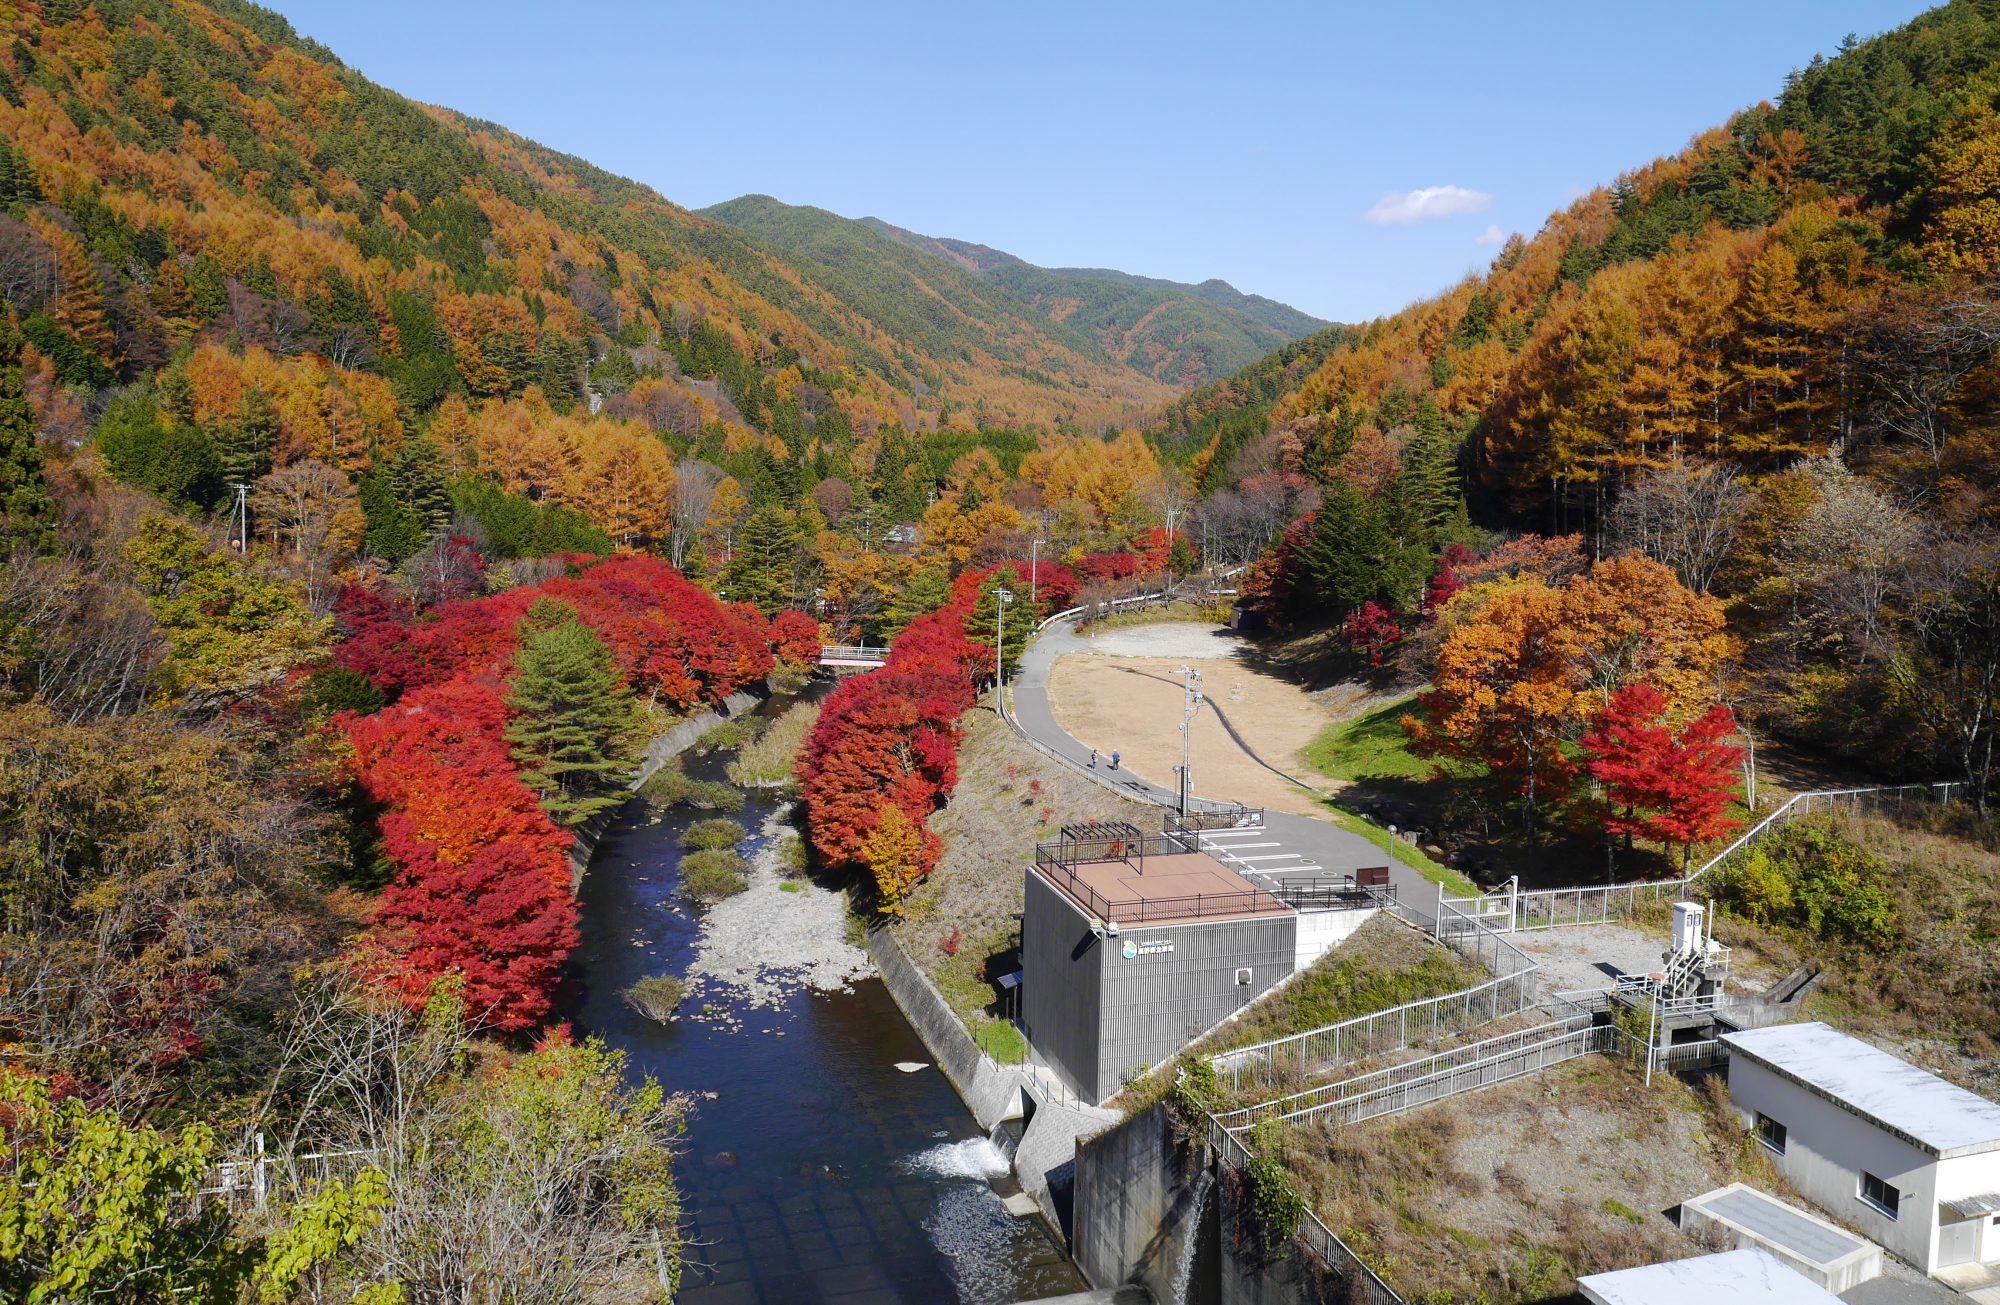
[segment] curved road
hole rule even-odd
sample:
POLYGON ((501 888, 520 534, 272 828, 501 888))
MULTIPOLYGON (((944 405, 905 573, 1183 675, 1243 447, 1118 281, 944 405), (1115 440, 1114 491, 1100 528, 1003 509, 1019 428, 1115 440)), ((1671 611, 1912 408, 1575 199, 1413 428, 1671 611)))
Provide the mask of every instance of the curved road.
MULTIPOLYGON (((1340 875, 1390 862, 1390 881, 1400 902, 1427 919, 1433 915, 1438 888, 1414 869, 1388 857, 1387 848, 1323 820, 1267 810, 1262 832, 1232 831, 1212 837, 1211 851, 1240 871, 1274 877, 1288 873, 1340 875)), ((1087 651, 1089 645, 1076 633, 1074 620, 1056 621, 1029 646, 1009 687, 1011 713, 1018 728, 1072 766, 1129 798, 1169 809, 1177 803, 1175 793, 1121 770, 1113 773, 1102 759, 1094 771, 1088 764, 1092 750, 1065 732, 1053 717, 1046 688, 1051 667, 1063 655, 1087 651)), ((1198 794, 1215 801, 1235 800, 1228 794, 1198 794)))

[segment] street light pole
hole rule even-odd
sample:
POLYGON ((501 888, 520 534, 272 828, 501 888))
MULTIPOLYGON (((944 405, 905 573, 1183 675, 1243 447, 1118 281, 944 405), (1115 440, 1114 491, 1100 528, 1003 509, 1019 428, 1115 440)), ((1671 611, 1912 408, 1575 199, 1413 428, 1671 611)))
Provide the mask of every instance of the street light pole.
POLYGON ((1179 672, 1183 677, 1184 693, 1182 732, 1183 756, 1179 771, 1178 812, 1185 819, 1191 800, 1191 723, 1203 699, 1203 695, 1194 686, 1200 682, 1200 672, 1184 665, 1179 672))
POLYGON ((1036 606, 1037 598, 1038 558, 1039 536, 1033 536, 1031 540, 1030 604, 1031 612, 1039 611, 1036 606))
POLYGON ((1013 598, 1012 592, 1004 588, 996 589, 996 695, 1004 715, 1005 708, 1004 693, 1004 610, 1013 598))

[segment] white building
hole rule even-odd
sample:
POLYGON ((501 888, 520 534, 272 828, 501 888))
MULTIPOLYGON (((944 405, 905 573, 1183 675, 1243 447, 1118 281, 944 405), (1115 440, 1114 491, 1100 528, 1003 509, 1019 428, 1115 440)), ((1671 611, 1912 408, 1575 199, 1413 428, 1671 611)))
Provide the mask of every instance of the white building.
POLYGON ((2000 1106, 1820 1022, 1774 1026, 1726 1034, 1731 1102, 1796 1190, 1832 1215, 1929 1274, 1951 1265, 2000 1262, 2000 1106))
POLYGON ((1791 1269, 1763 1249, 1749 1248, 1582 1277, 1577 1281, 1581 1296, 1592 1305, 1687 1305, 1704 1302, 1727 1302, 1731 1305, 1840 1305, 1840 1298, 1791 1269))

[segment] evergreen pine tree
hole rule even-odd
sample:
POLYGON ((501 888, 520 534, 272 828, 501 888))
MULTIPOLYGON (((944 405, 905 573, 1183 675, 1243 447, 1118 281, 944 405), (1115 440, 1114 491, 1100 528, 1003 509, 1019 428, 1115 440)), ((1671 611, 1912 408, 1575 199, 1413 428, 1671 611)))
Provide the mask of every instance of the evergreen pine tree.
POLYGON ((1011 569, 1003 568, 987 578, 981 587, 972 611, 966 619, 965 632, 968 638, 989 648, 993 647, 996 636, 996 614, 1002 610, 998 597, 999 590, 1006 589, 1014 595, 998 618, 1002 643, 1000 653, 1005 675, 1011 679, 1034 632, 1036 618, 1025 591, 1011 569))
POLYGON ((546 598, 532 605, 522 623, 522 638, 506 703, 516 715, 504 731, 525 782, 540 794, 542 806, 559 825, 572 829, 620 803, 636 757, 640 717, 629 690, 622 684, 606 645, 563 604, 546 598))
POLYGON ((950 596, 950 581, 942 570, 928 569, 913 574, 902 588, 890 597, 885 614, 887 621, 886 633, 893 635, 920 617, 943 606, 950 596))
POLYGON ((739 532, 734 553, 722 575, 722 586, 730 601, 748 601, 768 616, 793 603, 792 582, 798 544, 797 528, 791 515, 775 505, 765 505, 751 515, 739 532))
POLYGON ((248 484, 272 470, 273 454, 280 423, 275 404, 263 390, 254 387, 246 391, 239 403, 235 416, 218 431, 216 442, 222 477, 226 485, 248 484))
POLYGON ((401 506, 429 535, 441 532, 450 526, 453 514, 449 485, 449 463, 444 454, 428 436, 418 436, 406 444, 388 469, 389 481, 401 506))
POLYGON ((53 525, 55 509, 42 473, 43 458, 35 440, 35 418, 26 397, 20 363, 21 339, 10 315, 0 311, 0 559, 22 551, 40 553, 52 550, 55 540, 53 525))

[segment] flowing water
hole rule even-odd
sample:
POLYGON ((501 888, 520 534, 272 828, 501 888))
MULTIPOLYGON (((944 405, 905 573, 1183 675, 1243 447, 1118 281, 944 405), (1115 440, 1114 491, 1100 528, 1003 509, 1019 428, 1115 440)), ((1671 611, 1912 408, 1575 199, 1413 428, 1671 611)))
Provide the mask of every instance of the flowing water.
MULTIPOLYGON (((699 933, 699 915, 676 898, 680 832, 705 813, 677 809, 655 824, 644 803, 633 802, 601 842, 582 886, 581 995, 572 1013, 577 1028, 627 1052, 631 1069, 698 1098, 679 1175, 688 1241, 681 1301, 688 1305, 809 1305, 813 1302, 997 1305, 1083 1290, 1084 1282, 1039 1220, 1008 1215, 993 1188, 1007 1185, 1009 1135, 982 1135, 939 1070, 903 1074, 895 1063, 932 1059, 879 980, 869 979, 845 994, 795 993, 780 1009, 754 1009, 720 989, 687 1002, 678 1021, 661 1025, 628 1009, 618 994, 641 976, 684 973, 699 933), (694 1020, 705 999, 726 1019, 694 1020)), ((725 754, 683 758, 691 778, 722 779, 725 754)), ((737 819, 754 834, 773 804, 754 792, 737 819)))

